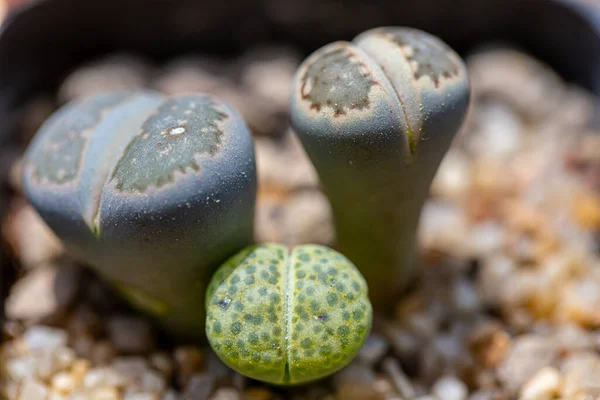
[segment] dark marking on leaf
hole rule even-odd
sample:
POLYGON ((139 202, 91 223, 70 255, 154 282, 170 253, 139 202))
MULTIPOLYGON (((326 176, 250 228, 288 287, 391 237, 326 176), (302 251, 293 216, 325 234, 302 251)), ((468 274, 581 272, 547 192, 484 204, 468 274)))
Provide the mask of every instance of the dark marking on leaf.
POLYGON ((409 48, 404 52, 408 61, 417 64, 411 66, 415 79, 418 80, 426 76, 432 80, 437 89, 443 79, 449 79, 458 75, 460 70, 458 64, 450 55, 452 50, 442 43, 426 36, 423 33, 416 30, 382 30, 383 36, 400 46, 409 48))
POLYGON ((92 135, 96 126, 102 121, 104 112, 126 101, 132 96, 132 92, 122 91, 98 96, 71 104, 53 115, 42 127, 38 135, 41 139, 33 149, 30 159, 33 167, 32 172, 33 179, 38 183, 45 181, 54 184, 65 184, 75 180, 79 173, 86 145, 92 135))
POLYGON ((359 110, 368 109, 370 105, 369 96, 371 87, 378 84, 373 78, 365 63, 361 62, 356 54, 347 48, 336 48, 321 54, 312 64, 308 65, 301 79, 301 95, 302 99, 310 102, 310 109, 319 112, 324 108, 332 109, 335 117, 345 115, 348 110, 359 110))
POLYGON ((114 170, 111 181, 115 181, 117 190, 133 192, 144 192, 151 186, 160 187, 173 183, 177 171, 183 174, 200 171, 198 159, 203 156, 214 156, 220 151, 224 133, 220 124, 230 116, 217 108, 217 104, 207 96, 190 96, 173 97, 164 102, 153 115, 144 122, 138 135, 128 145, 114 170))

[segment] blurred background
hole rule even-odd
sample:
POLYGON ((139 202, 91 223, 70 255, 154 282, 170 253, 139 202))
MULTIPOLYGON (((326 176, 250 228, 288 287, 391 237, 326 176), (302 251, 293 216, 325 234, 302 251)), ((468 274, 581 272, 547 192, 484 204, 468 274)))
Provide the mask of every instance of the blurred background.
POLYGON ((348 400, 435 399, 444 400, 541 399, 591 399, 600 397, 600 142, 598 119, 600 84, 600 3, 590 0, 491 0, 322 1, 261 0, 208 2, 200 0, 105 0, 101 2, 66 0, 0 0, 0 138, 0 220, 2 259, 0 266, 1 341, 0 356, 0 399, 215 399, 311 399, 348 400), (208 347, 184 345, 164 336, 150 320, 130 309, 91 270, 73 261, 24 197, 20 181, 22 152, 43 121, 62 104, 100 91, 125 88, 150 88, 169 94, 192 91, 213 93, 239 109, 255 136, 259 181, 255 236, 258 242, 334 244, 330 205, 320 189, 317 176, 289 126, 288 101, 292 77, 300 62, 314 50, 334 40, 349 40, 366 29, 387 25, 413 26, 436 34, 464 56, 472 82, 472 103, 466 122, 440 167, 421 217, 419 236, 419 277, 407 294, 398 294, 392 315, 377 315, 373 332, 355 362, 332 377, 307 386, 285 390, 251 381, 225 367, 208 347))

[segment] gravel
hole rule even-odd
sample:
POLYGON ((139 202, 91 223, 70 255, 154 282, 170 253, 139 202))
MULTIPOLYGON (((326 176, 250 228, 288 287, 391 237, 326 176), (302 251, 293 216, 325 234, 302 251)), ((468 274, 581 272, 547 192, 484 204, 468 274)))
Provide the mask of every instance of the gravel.
POLYGON ((319 188, 317 176, 288 125, 287 101, 290 79, 300 60, 292 49, 282 48, 255 48, 231 61, 190 55, 158 66, 128 54, 117 54, 83 66, 66 78, 55 97, 36 97, 20 111, 22 134, 11 147, 0 149, 0 160, 10 160, 10 206, 2 222, 2 238, 17 276, 4 310, 8 318, 3 327, 0 355, 0 398, 14 399, 225 400, 302 400, 405 399, 458 400, 596 398, 600 393, 600 259, 598 252, 600 221, 600 137, 591 124, 596 98, 566 83, 546 66, 515 50, 492 49, 473 55, 468 61, 473 87, 473 102, 468 119, 442 163, 421 218, 419 237, 421 275, 409 292, 393 300, 393 313, 376 316, 373 332, 355 361, 332 377, 296 388, 277 388, 247 379, 227 368, 207 346, 190 346, 169 341, 147 318, 132 311, 94 273, 70 259, 58 241, 23 197, 18 177, 22 147, 55 105, 108 88, 145 87, 170 93, 197 89, 221 96, 239 108, 256 136, 259 179, 256 233, 257 241, 280 241, 291 245, 309 242, 333 244, 335 237, 329 204, 319 188))

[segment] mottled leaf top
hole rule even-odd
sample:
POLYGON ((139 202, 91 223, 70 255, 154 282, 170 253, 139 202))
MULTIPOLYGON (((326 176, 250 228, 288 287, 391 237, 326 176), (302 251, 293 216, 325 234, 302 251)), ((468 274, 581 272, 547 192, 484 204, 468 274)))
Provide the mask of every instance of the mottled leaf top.
POLYGON ((160 187, 174 181, 176 171, 183 174, 200 170, 199 157, 212 156, 218 153, 222 143, 224 133, 220 123, 230 117, 208 97, 184 96, 166 100, 144 123, 136 136, 127 147, 115 168, 111 178, 116 184, 117 190, 142 192, 152 186, 160 187))

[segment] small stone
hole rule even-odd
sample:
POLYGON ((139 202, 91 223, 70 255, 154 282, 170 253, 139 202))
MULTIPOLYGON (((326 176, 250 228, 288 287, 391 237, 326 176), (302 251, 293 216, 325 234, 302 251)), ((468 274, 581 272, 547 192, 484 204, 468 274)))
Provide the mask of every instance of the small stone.
POLYGON ((588 278, 584 278, 571 281, 564 286, 562 300, 558 306, 557 314, 564 320, 576 323, 586 327, 600 327, 600 310, 598 306, 600 303, 600 280, 596 281, 588 278))
POLYGON ((411 398, 415 397, 416 393, 414 388, 408 378, 404 373, 397 360, 392 358, 386 358, 383 362, 383 369, 389 376, 397 390, 403 398, 411 398))
POLYGON ((162 393, 166 389, 167 385, 164 377, 153 371, 147 370, 140 378, 140 385, 141 389, 145 392, 154 393, 162 393))
POLYGON ((94 310, 88 304, 78 304, 70 315, 68 323, 68 328, 69 334, 73 337, 78 337, 82 335, 86 335, 92 337, 94 337, 98 335, 102 329, 102 322, 94 310))
POLYGON ((498 369, 498 377, 509 392, 516 394, 524 384, 528 381, 542 368, 553 365, 559 355, 556 344, 553 339, 531 334, 516 337, 508 354, 498 369))
POLYGON ((492 255, 500 251, 506 245, 507 237, 506 230, 500 223, 493 221, 485 221, 472 227, 470 234, 470 240, 472 244, 472 249, 474 256, 478 258, 492 255))
POLYGON ((578 325, 574 324, 562 324, 557 326, 555 331, 553 332, 552 337, 559 349, 563 354, 583 351, 592 351, 596 349, 597 343, 594 333, 589 331, 578 325))
POLYGON ((466 400, 468 393, 468 389, 465 383, 453 376, 445 376, 437 380, 433 386, 432 391, 435 396, 440 400, 466 400))
POLYGON ((510 106, 497 101, 482 104, 476 115, 476 126, 470 137, 469 149, 480 157, 495 158, 505 157, 517 152, 521 145, 523 126, 523 122, 510 106))
POLYGON ((495 255, 485 258, 481 265, 481 267, 477 276, 477 284, 478 290, 484 303, 490 306, 498 306, 505 295, 506 288, 515 280, 511 279, 517 270, 517 265, 513 259, 504 255, 495 255))
POLYGON ((160 398, 157 394, 149 393, 127 393, 123 396, 123 400, 159 400, 160 398))
POLYGON ((33 322, 53 317, 64 311, 73 301, 78 291, 80 276, 80 270, 74 266, 54 265, 50 264, 38 267, 27 274, 13 286, 5 305, 6 314, 9 318, 33 322))
POLYGON ((288 220, 286 224, 287 226, 289 240, 286 243, 290 246, 298 245, 304 243, 332 244, 334 240, 334 232, 331 207, 327 199, 321 192, 315 190, 313 191, 303 191, 293 196, 288 204, 287 211, 288 220), (302 219, 297 217, 302 215, 302 219))
POLYGON ((118 374, 131 380, 138 379, 144 375, 148 369, 148 365, 146 359, 140 357, 136 357, 132 356, 130 357, 120 357, 113 360, 111 368, 118 374))
POLYGON ((74 362, 71 369, 71 374, 78 387, 80 385, 84 378, 87 374, 91 367, 91 363, 87 360, 83 359, 79 359, 74 362))
POLYGON ((171 359, 168 354, 162 353, 155 353, 151 355, 149 360, 150 366, 160 372, 166 379, 170 379, 173 373, 174 369, 174 365, 171 359))
POLYGON ((338 373, 334 378, 336 390, 336 398, 340 399, 355 400, 363 399, 374 400, 379 400, 382 396, 375 390, 374 385, 376 378, 374 371, 370 368, 357 363, 353 362, 338 373))
POLYGON ((119 371, 104 367, 94 368, 88 371, 83 378, 82 386, 88 389, 96 389, 106 387, 116 387, 114 388, 124 387, 129 383, 130 377, 123 374, 119 371))
POLYGON ((409 359, 414 358, 420 349, 420 343, 418 339, 414 334, 396 325, 389 324, 384 327, 384 332, 391 344, 395 354, 402 359, 409 359))
POLYGON ((253 134, 261 136, 266 136, 275 137, 280 136, 284 133, 289 122, 289 118, 287 108, 281 109, 273 106, 273 102, 261 96, 258 96, 251 92, 232 85, 228 85, 220 88, 216 91, 215 95, 238 111, 246 122, 253 134))
POLYGON ((18 358, 12 359, 7 361, 4 370, 8 377, 15 381, 21 382, 27 379, 34 378, 36 373, 36 360, 32 357, 24 357, 22 358, 18 358))
POLYGON ((211 400, 241 400, 239 392, 236 389, 232 388, 222 387, 224 388, 219 388, 215 393, 210 399, 211 400))
POLYGON ((74 364, 76 360, 76 355, 75 351, 71 348, 67 347, 60 347, 55 350, 53 356, 56 363, 57 369, 62 370, 70 369, 74 364))
POLYGON ((575 221, 584 229, 592 230, 600 228, 600 198, 592 193, 582 193, 573 197, 572 211, 575 221))
POLYGON ((107 365, 113 360, 116 355, 116 351, 114 346, 112 342, 105 340, 97 342, 93 346, 91 353, 91 358, 94 365, 98 366, 107 365))
POLYGON ((560 392, 562 380, 559 372, 555 368, 549 367, 545 367, 538 371, 522 388, 520 394, 520 399, 525 400, 534 400, 551 399, 557 397, 560 392))
POLYGON ((498 398, 502 395, 493 390, 479 390, 475 392, 469 397, 469 400, 494 400, 498 398))
POLYGON ((465 193, 470 186, 471 176, 469 161, 465 155, 459 149, 451 148, 442 160, 431 186, 431 192, 434 196, 447 199, 459 200, 465 193))
POLYGON ((96 389, 91 392, 91 400, 120 400, 120 395, 117 389, 110 387, 106 387, 104 388, 100 388, 96 389))
POLYGON ((359 382, 365 384, 369 384, 373 383, 376 377, 374 370, 370 367, 360 364, 354 361, 340 371, 334 376, 334 380, 337 385, 345 381, 350 381, 359 382))
POLYGON ((19 400, 46 400, 49 395, 49 390, 46 386, 39 382, 35 380, 26 380, 23 385, 20 393, 19 400))
POLYGON ((548 116, 560 109, 561 101, 564 97, 564 85, 560 77, 546 65, 521 52, 510 49, 500 49, 496 50, 485 51, 470 57, 468 61, 468 67, 470 78, 473 84, 474 97, 478 99, 486 95, 492 96, 507 102, 521 113, 535 121, 543 120, 548 116))
POLYGON ((287 108, 290 96, 293 76, 299 64, 299 57, 295 52, 289 49, 277 48, 260 48, 256 49, 251 49, 249 54, 243 56, 246 60, 241 61, 245 66, 241 75, 241 81, 243 85, 253 92, 273 102, 275 107, 282 108, 287 108))
POLYGON ((8 12, 8 2, 4 0, 0 1, 0 21, 4 21, 5 18, 8 12))
POLYGON ((36 377, 45 382, 49 382, 52 376, 59 371, 58 365, 54 357, 54 352, 52 351, 50 352, 44 352, 36 355, 36 377))
POLYGON ((178 395, 176 391, 172 389, 168 389, 170 390, 167 390, 161 399, 162 400, 180 400, 178 395))
POLYGON ((174 357, 178 374, 178 378, 180 386, 185 386, 191 375, 201 370, 204 365, 204 357, 200 350, 194 347, 178 347, 174 353, 174 357))
POLYGON ((150 68, 145 61, 141 59, 128 54, 116 54, 100 60, 89 63, 78 68, 67 77, 63 82, 58 91, 58 97, 61 103, 65 103, 77 99, 101 92, 110 91, 142 88, 146 86, 148 76, 150 72, 150 68))
POLYGON ((62 395, 68 395, 74 390, 76 383, 71 375, 63 372, 53 376, 51 382, 52 389, 62 395))
POLYGON ((417 312, 412 314, 407 317, 406 324, 411 331, 418 337, 423 338, 433 338, 438 332, 439 319, 435 315, 422 311, 424 312, 417 312))
POLYGON ((482 323, 474 328, 468 337, 468 347, 476 362, 485 368, 496 368, 506 357, 511 345, 510 335, 497 324, 493 323, 482 323))
POLYGON ((60 347, 65 347, 68 339, 67 334, 64 330, 42 326, 33 326, 24 333, 23 338, 25 344, 29 350, 34 352, 37 351, 45 352, 52 351, 60 347))
POLYGON ((445 372, 452 371, 461 362, 462 358, 466 351, 464 347, 464 339, 460 332, 452 330, 446 333, 440 333, 427 342, 422 344, 422 349, 420 353, 420 374, 427 380, 431 380, 435 379, 445 372))
POLYGON ((71 344, 76 353, 79 357, 86 358, 92 358, 92 354, 94 347, 94 339, 90 335, 84 334, 76 337, 71 340, 71 344))
POLYGON ((469 228, 465 212, 455 205, 448 202, 436 201, 430 201, 425 204, 422 211, 418 233, 419 237, 419 242, 422 248, 430 251, 432 250, 452 255, 458 258, 468 258, 471 253, 471 245, 465 241, 469 228))
POLYGON ((259 197, 255 213, 254 235, 258 242, 286 242, 287 240, 287 212, 285 203, 287 200, 287 194, 276 192, 265 196, 259 197))
POLYGON ((207 369, 217 380, 221 380, 226 379, 231 376, 232 370, 225 365, 218 357, 213 351, 208 353, 207 362, 207 369))
POLYGON ((215 94, 223 87, 233 85, 229 79, 216 73, 217 70, 222 70, 223 68, 217 61, 190 56, 183 58, 175 59, 163 68, 163 72, 157 77, 153 83, 154 87, 161 92, 170 95, 193 92, 201 92, 215 94))
POLYGON ((106 327, 110 340, 115 347, 117 351, 123 354, 142 354, 150 352, 155 348, 155 339, 152 327, 148 321, 139 317, 117 316, 109 319, 106 327))
POLYGON ((274 396, 273 395, 268 389, 264 388, 253 388, 246 390, 243 395, 243 399, 246 400, 274 400, 274 396))
POLYGON ((208 400, 214 388, 215 380, 213 376, 209 374, 195 374, 190 377, 184 391, 182 395, 182 400, 208 400))
POLYGON ((259 183, 259 193, 268 194, 277 191, 284 193, 288 193, 295 190, 308 189, 314 189, 318 188, 318 179, 316 171, 305 152, 299 140, 294 133, 289 130, 281 137, 276 140, 264 138, 257 138, 255 141, 257 164, 257 171, 259 183))
POLYGON ((471 281, 463 278, 459 278, 454 281, 452 288, 452 299, 455 310, 456 311, 462 314, 474 314, 480 309, 481 305, 480 297, 471 281))
POLYGON ((600 396, 600 355, 590 352, 579 352, 568 356, 562 363, 560 369, 563 378, 562 395, 566 397, 573 396, 584 393, 594 397, 600 396))
POLYGON ((235 372, 234 373, 232 379, 232 386, 238 390, 238 391, 242 391, 246 388, 248 379, 243 375, 239 373, 235 372))
POLYGON ((17 204, 9 214, 8 219, 2 227, 2 233, 18 258, 22 266, 27 269, 33 268, 41 264, 57 258, 64 253, 64 248, 59 240, 45 223, 31 205, 17 204))
POLYGON ((367 339, 357 356, 357 360, 363 364, 371 366, 376 363, 384 356, 387 351, 389 347, 389 342, 385 338, 385 337, 376 333, 372 333, 367 339))
POLYGON ((21 385, 16 382, 8 380, 3 380, 5 381, 0 382, 0 398, 4 398, 8 400, 17 400, 19 396, 19 393, 21 389, 21 385))

